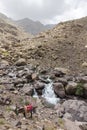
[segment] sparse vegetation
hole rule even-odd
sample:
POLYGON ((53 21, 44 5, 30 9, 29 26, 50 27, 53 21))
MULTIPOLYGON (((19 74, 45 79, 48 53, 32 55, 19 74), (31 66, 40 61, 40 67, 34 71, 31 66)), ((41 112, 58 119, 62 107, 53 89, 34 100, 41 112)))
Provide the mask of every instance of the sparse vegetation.
POLYGON ((5 120, 1 118, 0 121, 0 125, 4 125, 5 124, 5 120))
POLYGON ((83 96, 84 92, 83 84, 82 83, 78 83, 76 90, 76 93, 74 93, 78 96, 83 96))

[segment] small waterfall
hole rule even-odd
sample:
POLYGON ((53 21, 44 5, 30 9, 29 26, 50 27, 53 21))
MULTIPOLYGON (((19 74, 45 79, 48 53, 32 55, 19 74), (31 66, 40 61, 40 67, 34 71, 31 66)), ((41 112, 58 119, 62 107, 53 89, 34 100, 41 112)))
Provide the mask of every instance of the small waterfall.
POLYGON ((35 89, 34 88, 34 93, 33 97, 37 98, 38 96, 38 95, 35 89))
POLYGON ((50 81, 50 83, 45 85, 45 89, 44 89, 42 97, 43 97, 49 102, 52 104, 56 104, 60 99, 56 97, 55 92, 54 94, 53 85, 52 87, 53 82, 49 79, 46 79, 50 81))

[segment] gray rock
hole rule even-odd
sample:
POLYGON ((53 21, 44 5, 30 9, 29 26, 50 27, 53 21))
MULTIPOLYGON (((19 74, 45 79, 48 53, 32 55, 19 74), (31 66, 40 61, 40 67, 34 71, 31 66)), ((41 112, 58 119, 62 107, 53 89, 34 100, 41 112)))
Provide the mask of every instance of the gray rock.
POLYGON ((61 82, 65 87, 68 83, 67 80, 64 78, 59 78, 54 82, 58 81, 56 82, 61 82))
POLYGON ((25 94, 25 95, 32 96, 34 94, 34 90, 33 87, 28 84, 25 84, 23 88, 22 87, 21 92, 25 94))
POLYGON ((56 82, 58 83, 54 83, 53 86, 53 87, 55 94, 61 98, 64 98, 65 96, 65 92, 64 87, 62 83, 56 82))
POLYGON ((36 90, 40 90, 44 89, 45 85, 45 84, 39 81, 36 81, 34 85, 34 87, 36 90))
POLYGON ((65 89, 66 89, 66 93, 69 95, 75 95, 77 86, 77 83, 76 83, 72 81, 73 82, 68 82, 68 84, 65 89))
MULTIPOLYGON (((64 110, 65 108, 65 113, 68 113, 71 114, 72 118, 71 120, 76 121, 74 120, 87 122, 87 103, 85 101, 77 100, 68 100, 63 103, 64 110)), ((66 117, 66 114, 65 115, 64 117, 66 117)), ((68 118, 68 117, 67 116, 67 118, 68 118)))
POLYGON ((81 77, 77 77, 77 81, 81 83, 87 83, 87 76, 79 76, 81 77))
POLYGON ((18 78, 17 77, 14 81, 14 86, 17 87, 21 87, 22 86, 23 88, 23 84, 27 82, 26 79, 18 78))

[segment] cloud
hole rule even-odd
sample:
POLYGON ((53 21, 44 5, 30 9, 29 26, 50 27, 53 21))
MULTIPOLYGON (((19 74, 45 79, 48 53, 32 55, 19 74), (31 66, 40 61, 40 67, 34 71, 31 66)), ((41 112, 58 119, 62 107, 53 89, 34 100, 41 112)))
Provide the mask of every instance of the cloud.
POLYGON ((23 0, 0 0, 0 11, 3 13, 8 14, 6 15, 14 19, 21 19, 27 17, 36 21, 37 20, 41 21, 43 23, 57 23, 61 21, 77 18, 79 18, 83 16, 86 16, 87 14, 87 0, 74 0, 76 1, 70 0, 25 0, 27 1, 23 0))

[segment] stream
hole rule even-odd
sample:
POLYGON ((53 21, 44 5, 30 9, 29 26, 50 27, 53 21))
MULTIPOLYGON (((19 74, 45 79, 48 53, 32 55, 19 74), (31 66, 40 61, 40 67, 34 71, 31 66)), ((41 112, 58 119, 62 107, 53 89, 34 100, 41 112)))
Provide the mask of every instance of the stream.
MULTIPOLYGON (((45 88, 43 89, 42 96, 44 98, 50 103, 55 105, 56 104, 60 101, 60 98, 57 98, 57 97, 54 92, 53 87, 53 83, 49 78, 46 80, 49 80, 49 83, 45 85, 45 88)), ((34 96, 32 96, 38 98, 38 95, 35 89, 34 90, 34 96)))

